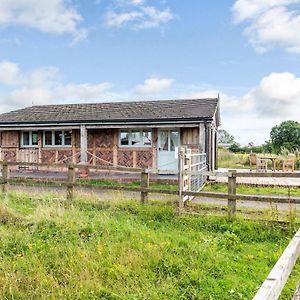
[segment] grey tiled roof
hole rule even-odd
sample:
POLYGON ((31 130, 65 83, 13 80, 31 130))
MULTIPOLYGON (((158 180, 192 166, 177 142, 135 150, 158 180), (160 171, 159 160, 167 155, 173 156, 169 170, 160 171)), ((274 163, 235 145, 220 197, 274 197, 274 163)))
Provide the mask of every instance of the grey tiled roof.
POLYGON ((218 99, 214 98, 212 99, 174 100, 126 102, 96 103, 67 104, 61 105, 54 105, 34 106, 5 113, 0 115, 0 125, 21 124, 62 123, 79 123, 108 122, 112 121, 119 122, 127 121, 140 122, 167 120, 192 120, 211 119, 214 115, 218 106, 218 99))

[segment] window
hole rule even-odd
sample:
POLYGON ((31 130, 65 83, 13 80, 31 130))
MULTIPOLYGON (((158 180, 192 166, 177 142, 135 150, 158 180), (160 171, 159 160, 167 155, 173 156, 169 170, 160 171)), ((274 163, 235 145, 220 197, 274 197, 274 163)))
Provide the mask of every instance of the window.
POLYGON ((52 131, 47 131, 45 132, 44 133, 44 145, 47 146, 51 146, 52 144, 52 131))
POLYGON ((51 131, 44 131, 43 142, 45 147, 67 147, 71 146, 71 131, 63 130, 55 130, 51 131))
POLYGON ((141 146, 141 132, 138 130, 132 130, 131 133, 131 145, 137 147, 141 146))
POLYGON ((179 145, 180 136, 179 135, 179 131, 177 130, 160 130, 159 133, 159 138, 160 136, 159 143, 159 150, 162 151, 175 151, 176 149, 179 145))
POLYGON ((119 140, 119 145, 122 147, 151 147, 152 143, 152 131, 148 129, 135 129, 131 130, 122 130, 120 131, 119 140))
POLYGON ((123 131, 121 131, 120 134, 120 145, 123 146, 129 146, 129 132, 123 131))
POLYGON ((36 131, 22 131, 21 134, 21 147, 37 147, 38 145, 38 132, 36 131))
POLYGON ((143 129, 142 134, 143 145, 147 146, 151 146, 152 144, 152 131, 148 130, 144 130, 143 129))

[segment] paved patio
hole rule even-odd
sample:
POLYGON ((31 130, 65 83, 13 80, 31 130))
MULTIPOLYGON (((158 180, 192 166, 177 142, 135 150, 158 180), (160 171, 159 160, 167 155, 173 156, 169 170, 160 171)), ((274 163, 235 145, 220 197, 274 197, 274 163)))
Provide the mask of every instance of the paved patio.
MULTIPOLYGON (((237 182, 238 184, 242 184, 258 186, 269 186, 298 187, 300 188, 300 171, 296 171, 292 173, 299 174, 299 178, 279 177, 274 178, 270 177, 237 177, 237 182)), ((213 182, 223 183, 227 183, 228 182, 228 178, 224 176, 211 176, 210 179, 213 182)), ((228 173, 229 169, 221 168, 217 169, 221 174, 228 173)), ((248 169, 235 169, 239 173, 244 172, 250 172, 250 170, 248 169)), ((230 170, 234 170, 234 169, 230 169, 230 170)), ((268 172, 271 173, 273 172, 268 172)))

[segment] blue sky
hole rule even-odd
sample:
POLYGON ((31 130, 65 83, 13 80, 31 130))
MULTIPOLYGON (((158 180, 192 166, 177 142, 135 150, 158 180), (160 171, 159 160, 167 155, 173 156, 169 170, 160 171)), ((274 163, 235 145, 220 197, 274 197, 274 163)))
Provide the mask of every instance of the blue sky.
POLYGON ((300 120, 298 109, 300 98, 300 38, 298 33, 300 29, 300 0, 188 0, 89 0, 0 0, 0 113, 34 104, 39 104, 173 98, 213 97, 220 93, 222 114, 222 127, 232 133, 242 145, 252 141, 258 144, 268 139, 271 127, 286 119, 300 120))

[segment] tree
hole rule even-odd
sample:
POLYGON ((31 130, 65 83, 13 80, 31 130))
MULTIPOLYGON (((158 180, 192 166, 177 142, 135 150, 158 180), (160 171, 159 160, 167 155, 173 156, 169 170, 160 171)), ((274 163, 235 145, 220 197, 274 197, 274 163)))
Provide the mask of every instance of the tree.
POLYGON ((233 144, 235 141, 234 137, 227 132, 226 130, 222 129, 218 131, 218 143, 221 144, 233 144))
POLYGON ((272 153, 273 150, 272 141, 268 140, 269 141, 265 141, 265 142, 262 146, 262 152, 271 153, 272 153))
POLYGON ((285 121, 283 122, 279 125, 272 128, 271 131, 270 136, 273 148, 276 153, 279 153, 281 149, 283 147, 291 151, 300 148, 300 125, 298 122, 289 120, 290 121, 285 121))
POLYGON ((235 153, 240 152, 243 150, 240 144, 236 142, 234 142, 234 143, 230 145, 229 149, 230 151, 235 153))

